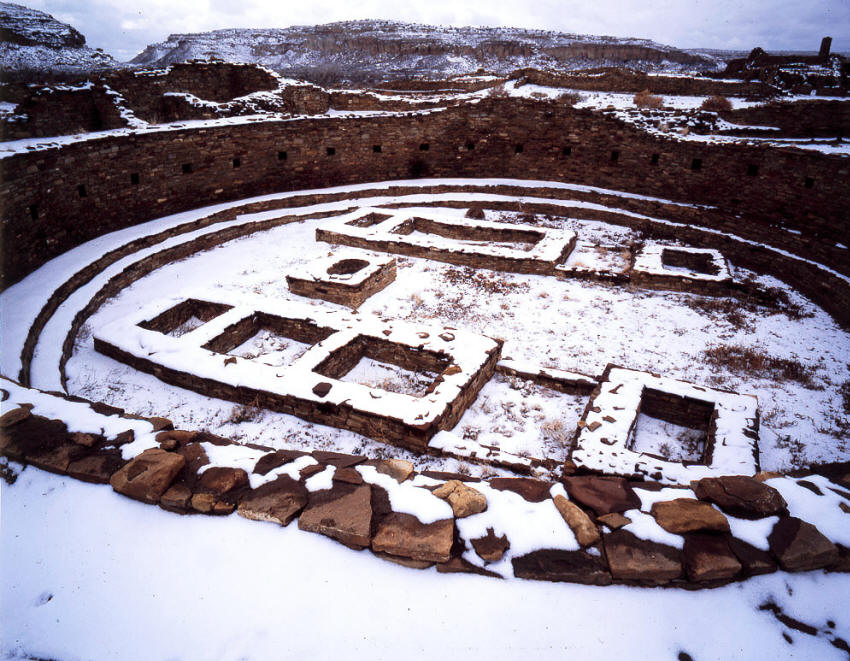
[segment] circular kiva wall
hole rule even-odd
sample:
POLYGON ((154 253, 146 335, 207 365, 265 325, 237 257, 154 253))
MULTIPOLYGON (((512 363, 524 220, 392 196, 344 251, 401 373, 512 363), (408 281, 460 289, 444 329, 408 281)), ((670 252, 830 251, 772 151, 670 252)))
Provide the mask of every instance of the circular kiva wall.
MULTIPOLYGON (((735 264, 776 275, 827 309, 841 324, 850 325, 850 261, 848 251, 850 182, 847 158, 803 150, 660 139, 597 113, 546 102, 488 99, 476 104, 435 111, 382 116, 271 120, 197 128, 182 127, 89 138, 9 156, 0 161, 4 287, 15 282, 52 257, 101 234, 164 215, 222 201, 284 190, 303 190, 343 184, 428 177, 516 178, 568 182, 623 191, 662 199, 633 198, 617 205, 635 213, 712 230, 699 232, 647 219, 645 231, 666 236, 687 233, 687 242, 722 249, 735 264)), ((588 201, 605 198, 599 191, 582 193, 588 201)))

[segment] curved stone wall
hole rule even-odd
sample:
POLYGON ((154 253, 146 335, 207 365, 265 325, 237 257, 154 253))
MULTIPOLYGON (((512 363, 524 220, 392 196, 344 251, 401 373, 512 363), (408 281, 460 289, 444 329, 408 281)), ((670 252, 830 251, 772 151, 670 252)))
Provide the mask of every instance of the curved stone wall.
MULTIPOLYGON (((382 116, 259 121, 200 128, 176 127, 118 135, 88 136, 55 147, 12 155, 2 160, 3 266, 4 286, 15 282, 52 257, 101 234, 164 215, 222 201, 275 191, 307 189, 343 184, 425 177, 508 177, 570 182, 627 191, 696 205, 678 208, 676 220, 712 229, 717 242, 729 242, 720 232, 751 241, 731 257, 746 266, 773 273, 826 307, 842 324, 850 324, 847 249, 848 162, 841 157, 793 149, 678 141, 654 137, 599 113, 537 101, 488 99, 477 104, 438 111, 382 116), (830 267, 833 272, 759 248, 755 241, 830 267)), ((649 215, 660 204, 638 199, 634 204, 649 215)))

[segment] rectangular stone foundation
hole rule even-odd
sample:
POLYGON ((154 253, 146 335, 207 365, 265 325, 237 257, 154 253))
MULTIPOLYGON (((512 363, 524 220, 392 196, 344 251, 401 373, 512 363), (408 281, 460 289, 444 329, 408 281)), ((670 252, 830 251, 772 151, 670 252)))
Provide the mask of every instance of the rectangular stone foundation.
MULTIPOLYGON (((291 302, 272 301, 258 297, 254 300, 222 302, 232 308, 199 327, 176 338, 138 325, 152 316, 143 310, 134 318, 117 320, 94 335, 95 350, 169 383, 209 396, 295 415, 312 422, 346 429, 418 452, 425 452, 429 441, 439 430, 452 428, 494 372, 501 353, 501 342, 463 331, 415 326, 397 321, 383 322, 375 317, 353 317, 291 302), (419 397, 339 380, 363 355, 413 371, 437 374, 425 393, 419 397), (288 365, 262 364, 262 357, 251 359, 225 355, 263 327, 312 346, 288 365)), ((159 314, 181 307, 182 302, 159 314)))
POLYGON ((335 257, 319 261, 304 271, 285 276, 291 292, 297 295, 324 300, 356 309, 366 300, 392 283, 396 277, 396 263, 394 259, 363 257, 345 258, 335 257), (345 268, 349 263, 353 263, 351 268, 357 268, 353 272, 345 268))

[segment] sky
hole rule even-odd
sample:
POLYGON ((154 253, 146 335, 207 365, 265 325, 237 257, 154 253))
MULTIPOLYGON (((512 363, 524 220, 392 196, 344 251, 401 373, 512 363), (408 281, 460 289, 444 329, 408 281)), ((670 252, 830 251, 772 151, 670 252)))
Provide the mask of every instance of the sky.
POLYGON ((90 47, 100 47, 120 60, 130 59, 147 45, 164 40, 169 34, 205 31, 224 28, 279 28, 355 19, 380 18, 432 24, 521 27, 598 35, 647 38, 658 42, 684 48, 716 48, 748 51, 757 45, 769 50, 817 50, 822 36, 833 36, 833 51, 850 52, 850 0, 525 0, 494 0, 467 3, 457 0, 284 0, 112 0, 26 0, 21 3, 49 13, 84 33, 90 47))

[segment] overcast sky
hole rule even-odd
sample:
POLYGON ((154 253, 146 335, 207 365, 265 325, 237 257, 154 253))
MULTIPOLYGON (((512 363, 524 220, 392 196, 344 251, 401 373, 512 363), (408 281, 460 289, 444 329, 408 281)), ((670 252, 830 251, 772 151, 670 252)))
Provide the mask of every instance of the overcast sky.
POLYGON ((135 0, 29 0, 21 3, 48 12, 61 21, 70 23, 85 35, 90 46, 101 47, 121 61, 131 58, 147 45, 163 40, 171 33, 196 32, 231 27, 264 28, 325 23, 349 19, 382 18, 434 24, 512 26, 599 35, 646 38, 675 46, 748 50, 757 45, 769 50, 817 50, 822 36, 833 36, 833 50, 850 52, 850 0, 486 0, 467 4, 457 0, 135 0))

